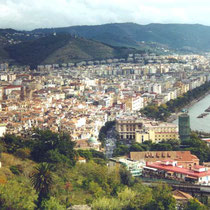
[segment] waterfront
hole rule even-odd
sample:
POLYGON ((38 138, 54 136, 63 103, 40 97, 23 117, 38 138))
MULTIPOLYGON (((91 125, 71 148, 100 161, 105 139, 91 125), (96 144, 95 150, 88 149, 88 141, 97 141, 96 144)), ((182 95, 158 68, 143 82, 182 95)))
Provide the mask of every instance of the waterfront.
MULTIPOLYGON (((205 112, 205 108, 206 110, 210 105, 210 94, 208 94, 208 95, 196 103, 194 104, 190 107, 188 109, 190 117, 190 121, 191 129, 194 130, 206 132, 210 133, 210 114, 202 118, 197 118, 199 115, 205 112)), ((178 124, 178 120, 176 120, 172 122, 178 124)))

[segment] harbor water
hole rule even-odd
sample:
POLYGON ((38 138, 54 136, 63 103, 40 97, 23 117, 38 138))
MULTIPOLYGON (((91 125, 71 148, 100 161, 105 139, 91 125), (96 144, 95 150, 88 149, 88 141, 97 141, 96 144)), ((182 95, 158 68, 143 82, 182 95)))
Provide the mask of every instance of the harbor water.
MULTIPOLYGON (((201 131, 205 132, 210 133, 210 112, 206 112, 209 113, 208 115, 203 117, 204 118, 196 118, 203 113, 205 113, 205 111, 209 106, 210 108, 210 94, 207 95, 207 96, 191 106, 188 110, 190 112, 188 113, 190 116, 190 121, 191 129, 195 131, 201 131)), ((174 121, 172 122, 178 124, 178 119, 174 121)))

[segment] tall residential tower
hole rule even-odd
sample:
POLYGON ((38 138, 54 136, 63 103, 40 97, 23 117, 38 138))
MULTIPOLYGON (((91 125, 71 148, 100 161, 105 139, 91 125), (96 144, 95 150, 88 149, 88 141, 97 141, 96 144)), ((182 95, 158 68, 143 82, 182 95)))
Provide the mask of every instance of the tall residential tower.
POLYGON ((191 133, 190 124, 190 118, 188 114, 186 113, 182 114, 179 117, 179 134, 181 141, 188 140, 190 139, 190 131, 191 133))

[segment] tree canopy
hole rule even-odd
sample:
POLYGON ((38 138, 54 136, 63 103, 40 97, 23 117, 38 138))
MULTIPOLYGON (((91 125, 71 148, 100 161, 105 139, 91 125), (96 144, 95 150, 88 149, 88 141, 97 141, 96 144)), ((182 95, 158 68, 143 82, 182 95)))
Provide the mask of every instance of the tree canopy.
POLYGON ((165 104, 161 104, 159 107, 157 104, 151 104, 145 107, 144 109, 140 110, 141 113, 147 117, 162 121, 166 121, 170 116, 172 113, 181 111, 186 105, 190 104, 193 100, 197 99, 203 95, 210 90, 210 82, 206 82, 206 83, 185 93, 184 95, 180 96, 177 98, 169 101, 165 104))

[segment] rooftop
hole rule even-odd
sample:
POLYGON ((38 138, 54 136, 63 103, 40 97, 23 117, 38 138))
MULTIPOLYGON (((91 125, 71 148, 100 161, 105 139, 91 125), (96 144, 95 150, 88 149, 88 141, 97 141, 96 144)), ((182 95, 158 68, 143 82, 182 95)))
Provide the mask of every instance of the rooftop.
POLYGON ((149 167, 154 168, 161 170, 173 172, 183 174, 194 177, 198 178, 201 177, 210 176, 210 171, 198 172, 191 170, 183 168, 182 168, 175 166, 168 165, 164 165, 160 162, 156 162, 154 163, 149 163, 145 164, 149 167))

